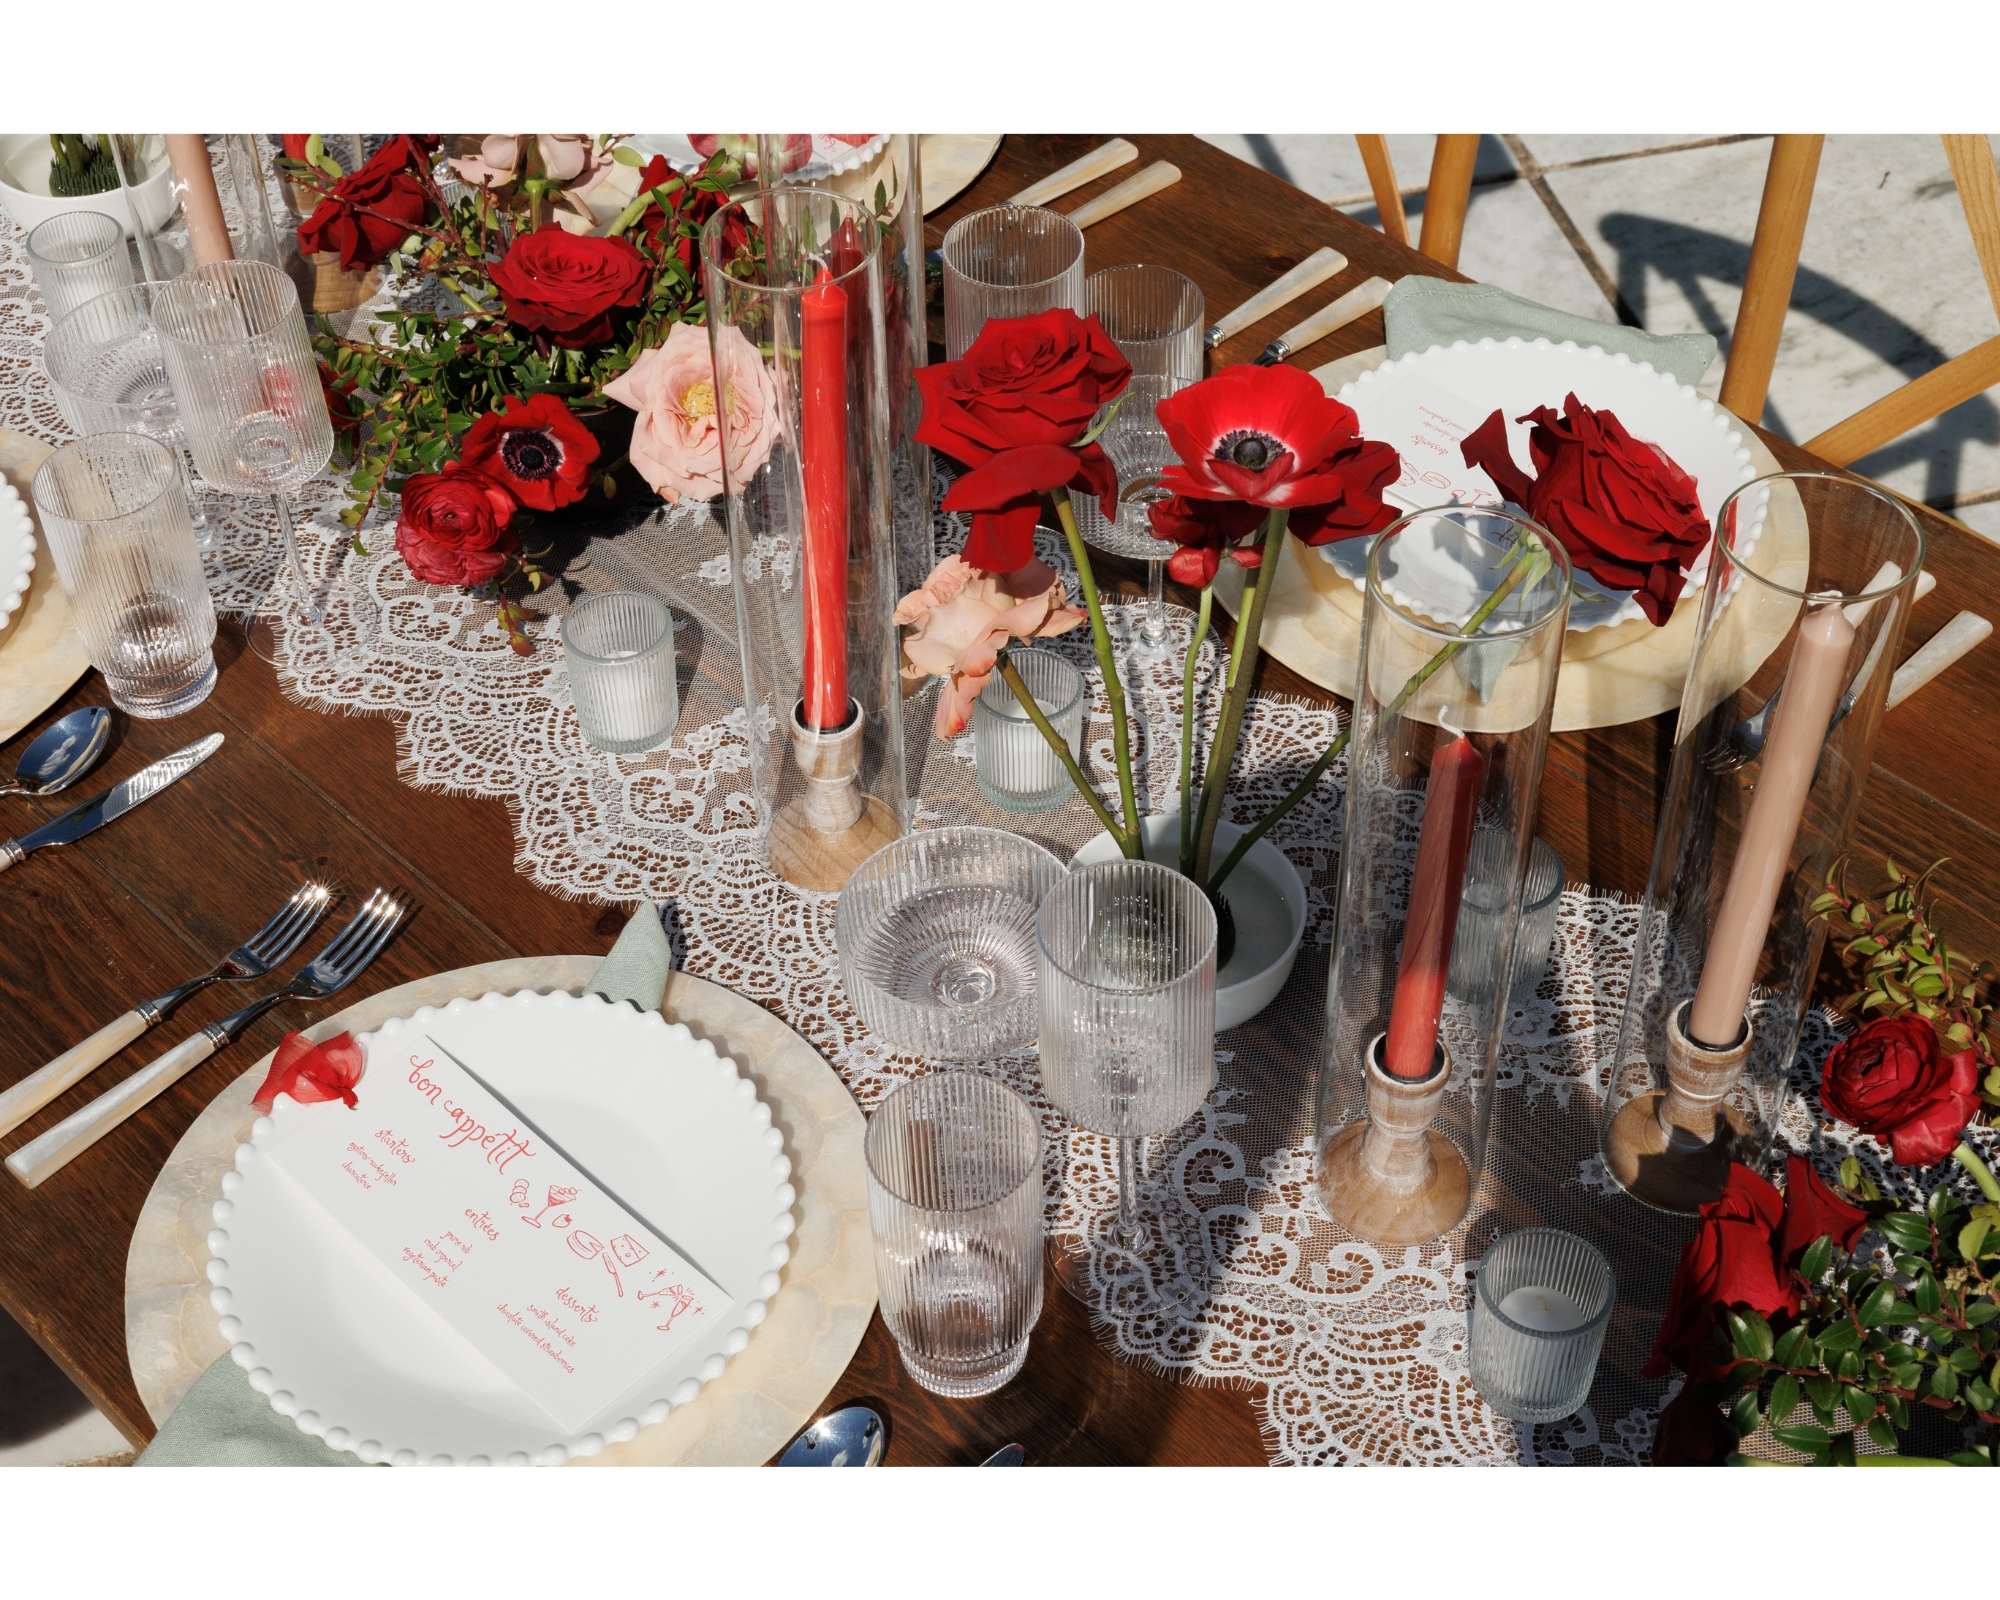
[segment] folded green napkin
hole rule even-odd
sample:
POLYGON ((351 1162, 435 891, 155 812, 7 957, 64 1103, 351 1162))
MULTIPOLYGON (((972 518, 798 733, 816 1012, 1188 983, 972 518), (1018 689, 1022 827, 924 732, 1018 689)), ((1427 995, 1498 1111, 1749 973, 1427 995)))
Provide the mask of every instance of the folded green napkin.
MULTIPOLYGON (((351 1467, 364 1465, 353 1453, 332 1449, 273 1410, 265 1396, 250 1389, 247 1372, 226 1355, 215 1361, 196 1381, 135 1464, 148 1467, 205 1466, 312 1466, 351 1467)), ((592 991, 612 1001, 627 1000, 640 1010, 656 1010, 661 1004, 671 966, 671 952, 657 907, 641 906, 594 975, 592 991)))
MULTIPOLYGON (((1455 283, 1431 277, 1410 274, 1397 283, 1383 302, 1388 359, 1462 341, 1548 338, 1553 343, 1572 341, 1585 348, 1594 345, 1650 365, 1692 387, 1699 382, 1716 355, 1717 340, 1706 334, 1659 336, 1618 324, 1600 322, 1551 309, 1491 285, 1455 283)), ((1560 395, 1548 403, 1560 406, 1560 395)))

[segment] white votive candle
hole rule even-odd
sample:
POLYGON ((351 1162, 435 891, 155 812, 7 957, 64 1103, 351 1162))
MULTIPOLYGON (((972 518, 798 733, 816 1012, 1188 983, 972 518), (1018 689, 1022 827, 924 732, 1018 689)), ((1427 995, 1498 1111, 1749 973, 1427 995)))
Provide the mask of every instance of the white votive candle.
POLYGON ((1558 1290, 1536 1286, 1524 1286, 1514 1290, 1501 1300, 1497 1309, 1512 1322, 1531 1331, 1551 1333, 1567 1332, 1582 1327, 1588 1319, 1570 1297, 1558 1290))

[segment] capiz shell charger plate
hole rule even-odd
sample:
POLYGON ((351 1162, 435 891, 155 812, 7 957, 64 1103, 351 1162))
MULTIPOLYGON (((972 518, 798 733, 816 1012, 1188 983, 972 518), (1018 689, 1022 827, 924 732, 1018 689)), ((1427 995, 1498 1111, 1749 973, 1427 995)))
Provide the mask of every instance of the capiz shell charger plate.
POLYGON ((782 1137, 749 1078, 682 1026, 595 996, 522 993, 453 1000, 359 1037, 368 1064, 356 1093, 366 1108, 367 1074, 401 1058, 412 1040, 431 1038, 459 1057, 550 1141, 705 1270, 732 1297, 727 1312, 574 1432, 562 1433, 524 1393, 260 1154, 301 1117, 350 1114, 339 1102, 305 1106, 281 1098, 224 1175, 210 1245, 211 1298, 233 1356, 277 1410, 339 1450, 400 1465, 556 1464, 631 1437, 692 1399, 746 1343, 781 1284, 796 1200, 782 1137))

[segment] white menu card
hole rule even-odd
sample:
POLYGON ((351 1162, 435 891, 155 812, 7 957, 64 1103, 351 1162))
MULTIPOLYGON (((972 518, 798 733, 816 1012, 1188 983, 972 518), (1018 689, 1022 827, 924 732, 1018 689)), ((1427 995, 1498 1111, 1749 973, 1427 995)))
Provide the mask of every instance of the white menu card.
POLYGON ((1395 446, 1403 463, 1399 479, 1383 493, 1406 510, 1420 510, 1449 503, 1498 506, 1504 499, 1485 470, 1465 466, 1461 442, 1484 422, 1491 411, 1478 413, 1472 403, 1424 378, 1408 374, 1369 402, 1363 430, 1368 438, 1395 446))

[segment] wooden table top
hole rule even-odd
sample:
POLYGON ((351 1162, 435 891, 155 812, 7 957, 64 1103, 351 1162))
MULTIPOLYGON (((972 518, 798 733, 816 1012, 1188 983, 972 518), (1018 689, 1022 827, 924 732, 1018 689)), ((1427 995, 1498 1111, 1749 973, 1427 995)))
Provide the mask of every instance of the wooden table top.
MULTIPOLYGON (((0 1042, 0 1086, 21 1079, 136 1000, 168 989, 236 941, 306 874, 328 874, 350 892, 405 885, 421 910, 341 1003, 436 972, 506 957, 608 951, 627 912, 554 899, 515 873, 513 825, 500 803, 414 791, 396 778, 396 731, 388 719, 329 717, 290 702, 232 625, 218 636, 219 683, 207 703, 170 723, 118 719, 111 752, 87 786, 92 791, 211 731, 228 737, 215 760, 137 812, 76 847, 41 852, 0 880, 0 992, 10 1024, 0 1042)), ((826 1407, 865 1401, 888 1417, 892 1464, 972 1464, 1011 1439, 1037 1464, 1263 1464, 1266 1457, 1246 1391, 1179 1383, 1114 1358, 1091 1332, 1085 1310, 1051 1281, 1023 1375, 980 1402, 940 1402, 905 1377, 879 1314, 826 1407)), ((154 1432, 130 1377, 124 1340, 123 1271, 127 1246, 150 1183, 200 1109, 283 1035, 326 1011, 293 1005, 269 1016, 37 1191, 0 1178, 0 1302, 136 1445, 154 1432)), ((1336 245, 1352 263, 1342 276, 1221 347, 1217 364, 1251 359, 1275 333, 1363 278, 1443 270, 1275 178, 1189 136, 1135 137, 1141 161, 1173 160, 1182 181, 1087 233, 1091 268, 1143 260, 1174 266, 1200 283, 1212 315, 1238 304, 1320 245, 1336 245)), ((2000 838, 1980 774, 2000 771, 2000 732, 1983 708, 2000 702, 2000 650, 1981 649, 1887 717, 1854 844, 1860 857, 1953 858, 1941 880, 1944 925, 1974 955, 2000 956, 2000 838)), ((1576 880, 1637 896, 1643 890, 1674 720, 1671 714, 1625 727, 1555 736, 1548 756, 1541 825, 1576 880)), ((2000 551, 1941 518, 1925 517, 1937 593, 1915 614, 1906 652, 1965 607, 1989 610, 2000 589, 2000 551)), ((930 221, 933 245, 955 217, 998 201, 1101 143, 1104 136, 1009 136, 984 176, 930 221)), ((161 1052, 158 1034, 108 1063, 3 1141, 14 1150, 161 1052)), ((225 985, 191 999, 165 1031, 176 1039, 232 1010, 242 997, 225 985)), ((1302 355, 1307 368, 1383 341, 1379 311, 1302 355)), ((75 801, 9 799, 0 834, 19 835, 75 801)), ((1331 699, 1267 658, 1261 687, 1331 699)), ((44 718, 109 698, 93 671, 44 718)), ((1055 202, 1067 211, 1139 170, 1131 165, 1055 202)), ((1801 451, 1766 436, 1786 466, 1818 466, 1801 451)), ((0 771, 11 771, 33 728, 0 749, 0 771)), ((1125 587, 1140 575, 1110 562, 1125 587)))

